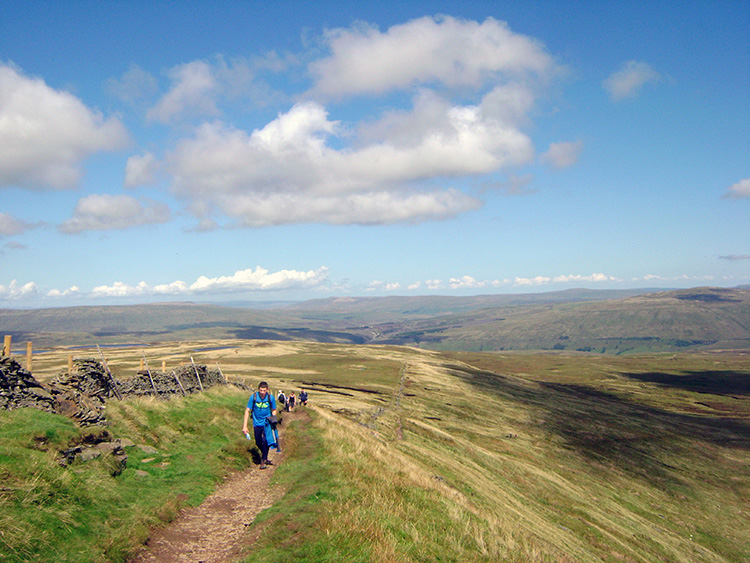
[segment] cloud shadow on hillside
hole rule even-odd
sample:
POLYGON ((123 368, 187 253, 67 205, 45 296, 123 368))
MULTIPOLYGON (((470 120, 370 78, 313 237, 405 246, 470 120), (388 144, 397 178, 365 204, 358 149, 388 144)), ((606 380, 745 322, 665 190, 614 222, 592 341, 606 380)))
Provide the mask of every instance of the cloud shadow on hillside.
POLYGON ((750 423, 737 418, 699 416, 668 411, 651 406, 634 403, 609 392, 578 384, 540 382, 534 387, 523 384, 511 378, 487 371, 461 369, 453 372, 487 392, 527 406, 531 414, 531 425, 542 431, 562 439, 564 447, 595 463, 620 469, 650 482, 681 485, 680 473, 666 462, 677 451, 683 451, 687 448, 707 451, 703 444, 735 448, 750 449, 750 423))
POLYGON ((243 326, 232 331, 235 338, 247 340, 255 340, 260 339, 282 341, 305 340, 326 343, 340 343, 363 344, 367 340, 361 336, 352 333, 331 331, 310 329, 306 328, 276 328, 257 326, 243 326))
POLYGON ((698 393, 728 396, 750 396, 750 374, 730 371, 691 371, 682 376, 671 373, 652 372, 638 373, 620 373, 626 377, 643 382, 652 383, 664 387, 674 388, 698 393))

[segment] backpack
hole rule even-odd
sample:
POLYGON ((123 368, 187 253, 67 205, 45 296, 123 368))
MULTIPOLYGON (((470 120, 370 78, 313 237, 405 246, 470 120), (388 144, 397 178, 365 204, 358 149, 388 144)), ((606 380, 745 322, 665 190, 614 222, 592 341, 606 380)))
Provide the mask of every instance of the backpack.
MULTIPOLYGON (((257 392, 252 393, 252 407, 251 412, 255 408, 257 392)), ((269 403, 269 407, 273 410, 273 408, 272 404, 270 400, 271 394, 269 393, 268 392, 267 397, 269 403)), ((258 400, 260 400, 259 397, 258 400)))

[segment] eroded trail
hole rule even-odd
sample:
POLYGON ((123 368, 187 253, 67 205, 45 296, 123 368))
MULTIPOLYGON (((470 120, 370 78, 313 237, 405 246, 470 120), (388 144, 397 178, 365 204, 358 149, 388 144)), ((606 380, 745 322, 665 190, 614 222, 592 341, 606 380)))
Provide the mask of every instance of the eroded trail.
MULTIPOLYGON (((283 491, 270 486, 270 481, 278 464, 283 462, 284 431, 281 427, 282 453, 271 452, 268 457, 275 464, 262 471, 255 464, 246 471, 232 475, 199 506, 186 509, 167 527, 153 531, 145 549, 129 563, 229 563, 237 557, 242 547, 246 528, 262 510, 269 507, 281 497, 283 491)), ((297 417, 297 413, 284 413, 284 419, 287 424, 297 417)))

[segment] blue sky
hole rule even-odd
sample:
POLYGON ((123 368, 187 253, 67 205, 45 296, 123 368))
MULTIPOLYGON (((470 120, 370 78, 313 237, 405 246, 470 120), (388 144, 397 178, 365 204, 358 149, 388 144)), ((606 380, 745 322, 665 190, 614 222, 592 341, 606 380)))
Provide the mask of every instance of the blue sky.
POLYGON ((750 284, 750 3, 738 2, 410 2, 395 6, 385 2, 0 2, 0 307, 46 307, 164 301, 293 300, 333 296, 450 295, 552 291, 577 287, 601 288, 731 286, 750 284))

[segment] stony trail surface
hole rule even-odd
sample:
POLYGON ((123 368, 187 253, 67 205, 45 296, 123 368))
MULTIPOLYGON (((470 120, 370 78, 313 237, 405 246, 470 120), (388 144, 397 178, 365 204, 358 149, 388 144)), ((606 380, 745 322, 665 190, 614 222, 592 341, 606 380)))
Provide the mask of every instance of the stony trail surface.
MULTIPOLYGON (((284 432, 281 424, 280 439, 283 451, 277 454, 273 449, 269 454, 269 458, 274 464, 261 471, 255 464, 246 471, 232 475, 198 506, 184 509, 176 519, 165 527, 153 531, 144 549, 129 563, 230 563, 238 557, 243 547, 250 541, 246 529, 260 512, 281 498, 283 491, 269 484, 278 464, 284 461, 284 432)), ((290 422, 297 417, 297 413, 284 413, 285 422, 290 422)))

